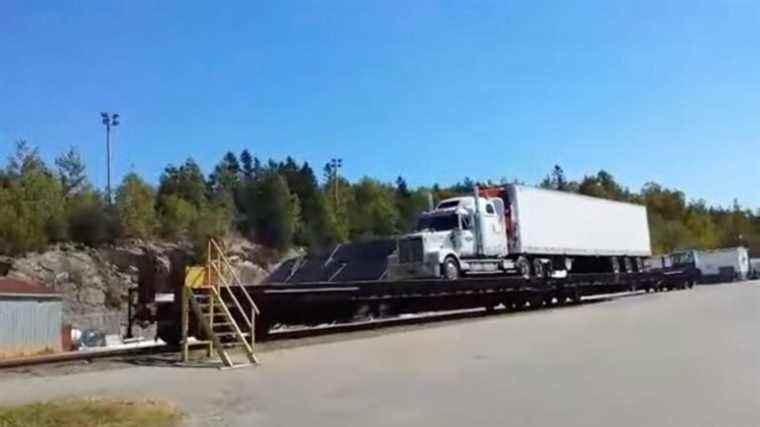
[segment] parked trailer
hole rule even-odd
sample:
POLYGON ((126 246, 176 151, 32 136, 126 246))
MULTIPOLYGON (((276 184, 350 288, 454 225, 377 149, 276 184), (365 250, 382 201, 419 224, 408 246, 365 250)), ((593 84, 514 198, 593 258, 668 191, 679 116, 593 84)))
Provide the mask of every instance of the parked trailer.
MULTIPOLYGON (((454 281, 440 280, 382 281, 302 283, 298 284, 277 284, 236 287, 236 292, 249 292, 262 313, 256 322, 256 339, 264 339, 273 325, 299 325, 312 326, 326 323, 347 322, 359 318, 376 318, 406 314, 481 307, 491 309, 502 304, 509 309, 518 309, 528 306, 533 307, 579 301, 581 297, 601 294, 637 291, 656 291, 688 288, 693 286, 694 272, 688 269, 667 271, 609 274, 577 274, 559 279, 547 279, 500 276, 485 276, 461 279, 454 281)), ((180 325, 180 298, 178 289, 172 302, 158 305, 158 336, 168 343, 178 343, 181 336, 180 325)), ((190 335, 198 334, 199 330, 193 330, 190 335)))
POLYGON ((749 277, 750 269, 750 262, 747 248, 743 247, 734 247, 709 250, 690 250, 675 253, 671 255, 673 265, 677 267, 693 267, 700 272, 700 283, 709 283, 738 280, 745 280, 749 277))
POLYGON ((751 258, 750 261, 750 278, 755 279, 760 279, 760 258, 751 258))

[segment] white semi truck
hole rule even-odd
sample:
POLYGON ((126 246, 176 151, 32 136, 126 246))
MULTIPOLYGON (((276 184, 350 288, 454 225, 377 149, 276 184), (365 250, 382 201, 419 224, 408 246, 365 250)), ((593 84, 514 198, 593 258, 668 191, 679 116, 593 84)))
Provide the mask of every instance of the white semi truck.
POLYGON ((649 229, 645 206, 513 184, 503 186, 484 188, 475 187, 472 195, 442 200, 433 210, 421 214, 414 232, 398 238, 396 252, 389 257, 389 276, 394 278, 442 277, 453 281, 464 274, 518 274, 524 277, 564 277, 570 272, 584 272, 589 273, 642 271, 644 258, 651 255, 649 229))

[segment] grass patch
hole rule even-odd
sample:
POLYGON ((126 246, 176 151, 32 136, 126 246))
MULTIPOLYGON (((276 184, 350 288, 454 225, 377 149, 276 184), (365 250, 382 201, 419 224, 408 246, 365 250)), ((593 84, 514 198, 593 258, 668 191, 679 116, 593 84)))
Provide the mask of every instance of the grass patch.
POLYGON ((128 401, 97 399, 84 399, 80 400, 62 400, 11 407, 0 407, 0 427, 125 427, 171 427, 178 426, 181 420, 181 415, 175 406, 165 402, 144 400, 140 401, 128 401))

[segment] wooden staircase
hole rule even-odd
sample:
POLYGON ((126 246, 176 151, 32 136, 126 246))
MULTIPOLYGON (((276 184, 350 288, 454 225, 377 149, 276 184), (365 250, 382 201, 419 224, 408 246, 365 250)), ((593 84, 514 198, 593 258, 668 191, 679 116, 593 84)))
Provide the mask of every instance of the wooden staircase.
POLYGON ((205 266, 189 268, 182 298, 182 362, 189 361, 189 349, 191 345, 206 345, 208 358, 215 352, 223 364, 222 369, 247 366, 260 363, 254 352, 255 346, 255 320, 260 311, 241 282, 219 244, 215 240, 210 240, 207 249, 207 261, 205 266), (196 321, 203 339, 190 343, 189 336, 191 317, 196 321), (231 350, 242 350, 247 360, 243 363, 236 363, 231 356, 231 350))

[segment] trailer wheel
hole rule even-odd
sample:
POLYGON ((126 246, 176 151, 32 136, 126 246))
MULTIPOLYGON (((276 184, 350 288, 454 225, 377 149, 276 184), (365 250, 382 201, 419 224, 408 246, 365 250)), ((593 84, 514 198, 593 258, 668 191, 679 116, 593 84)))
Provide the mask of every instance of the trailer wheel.
POLYGON ((443 277, 447 280, 457 280, 460 275, 460 270, 459 265, 455 258, 449 255, 444 261, 442 267, 443 273, 443 277))

